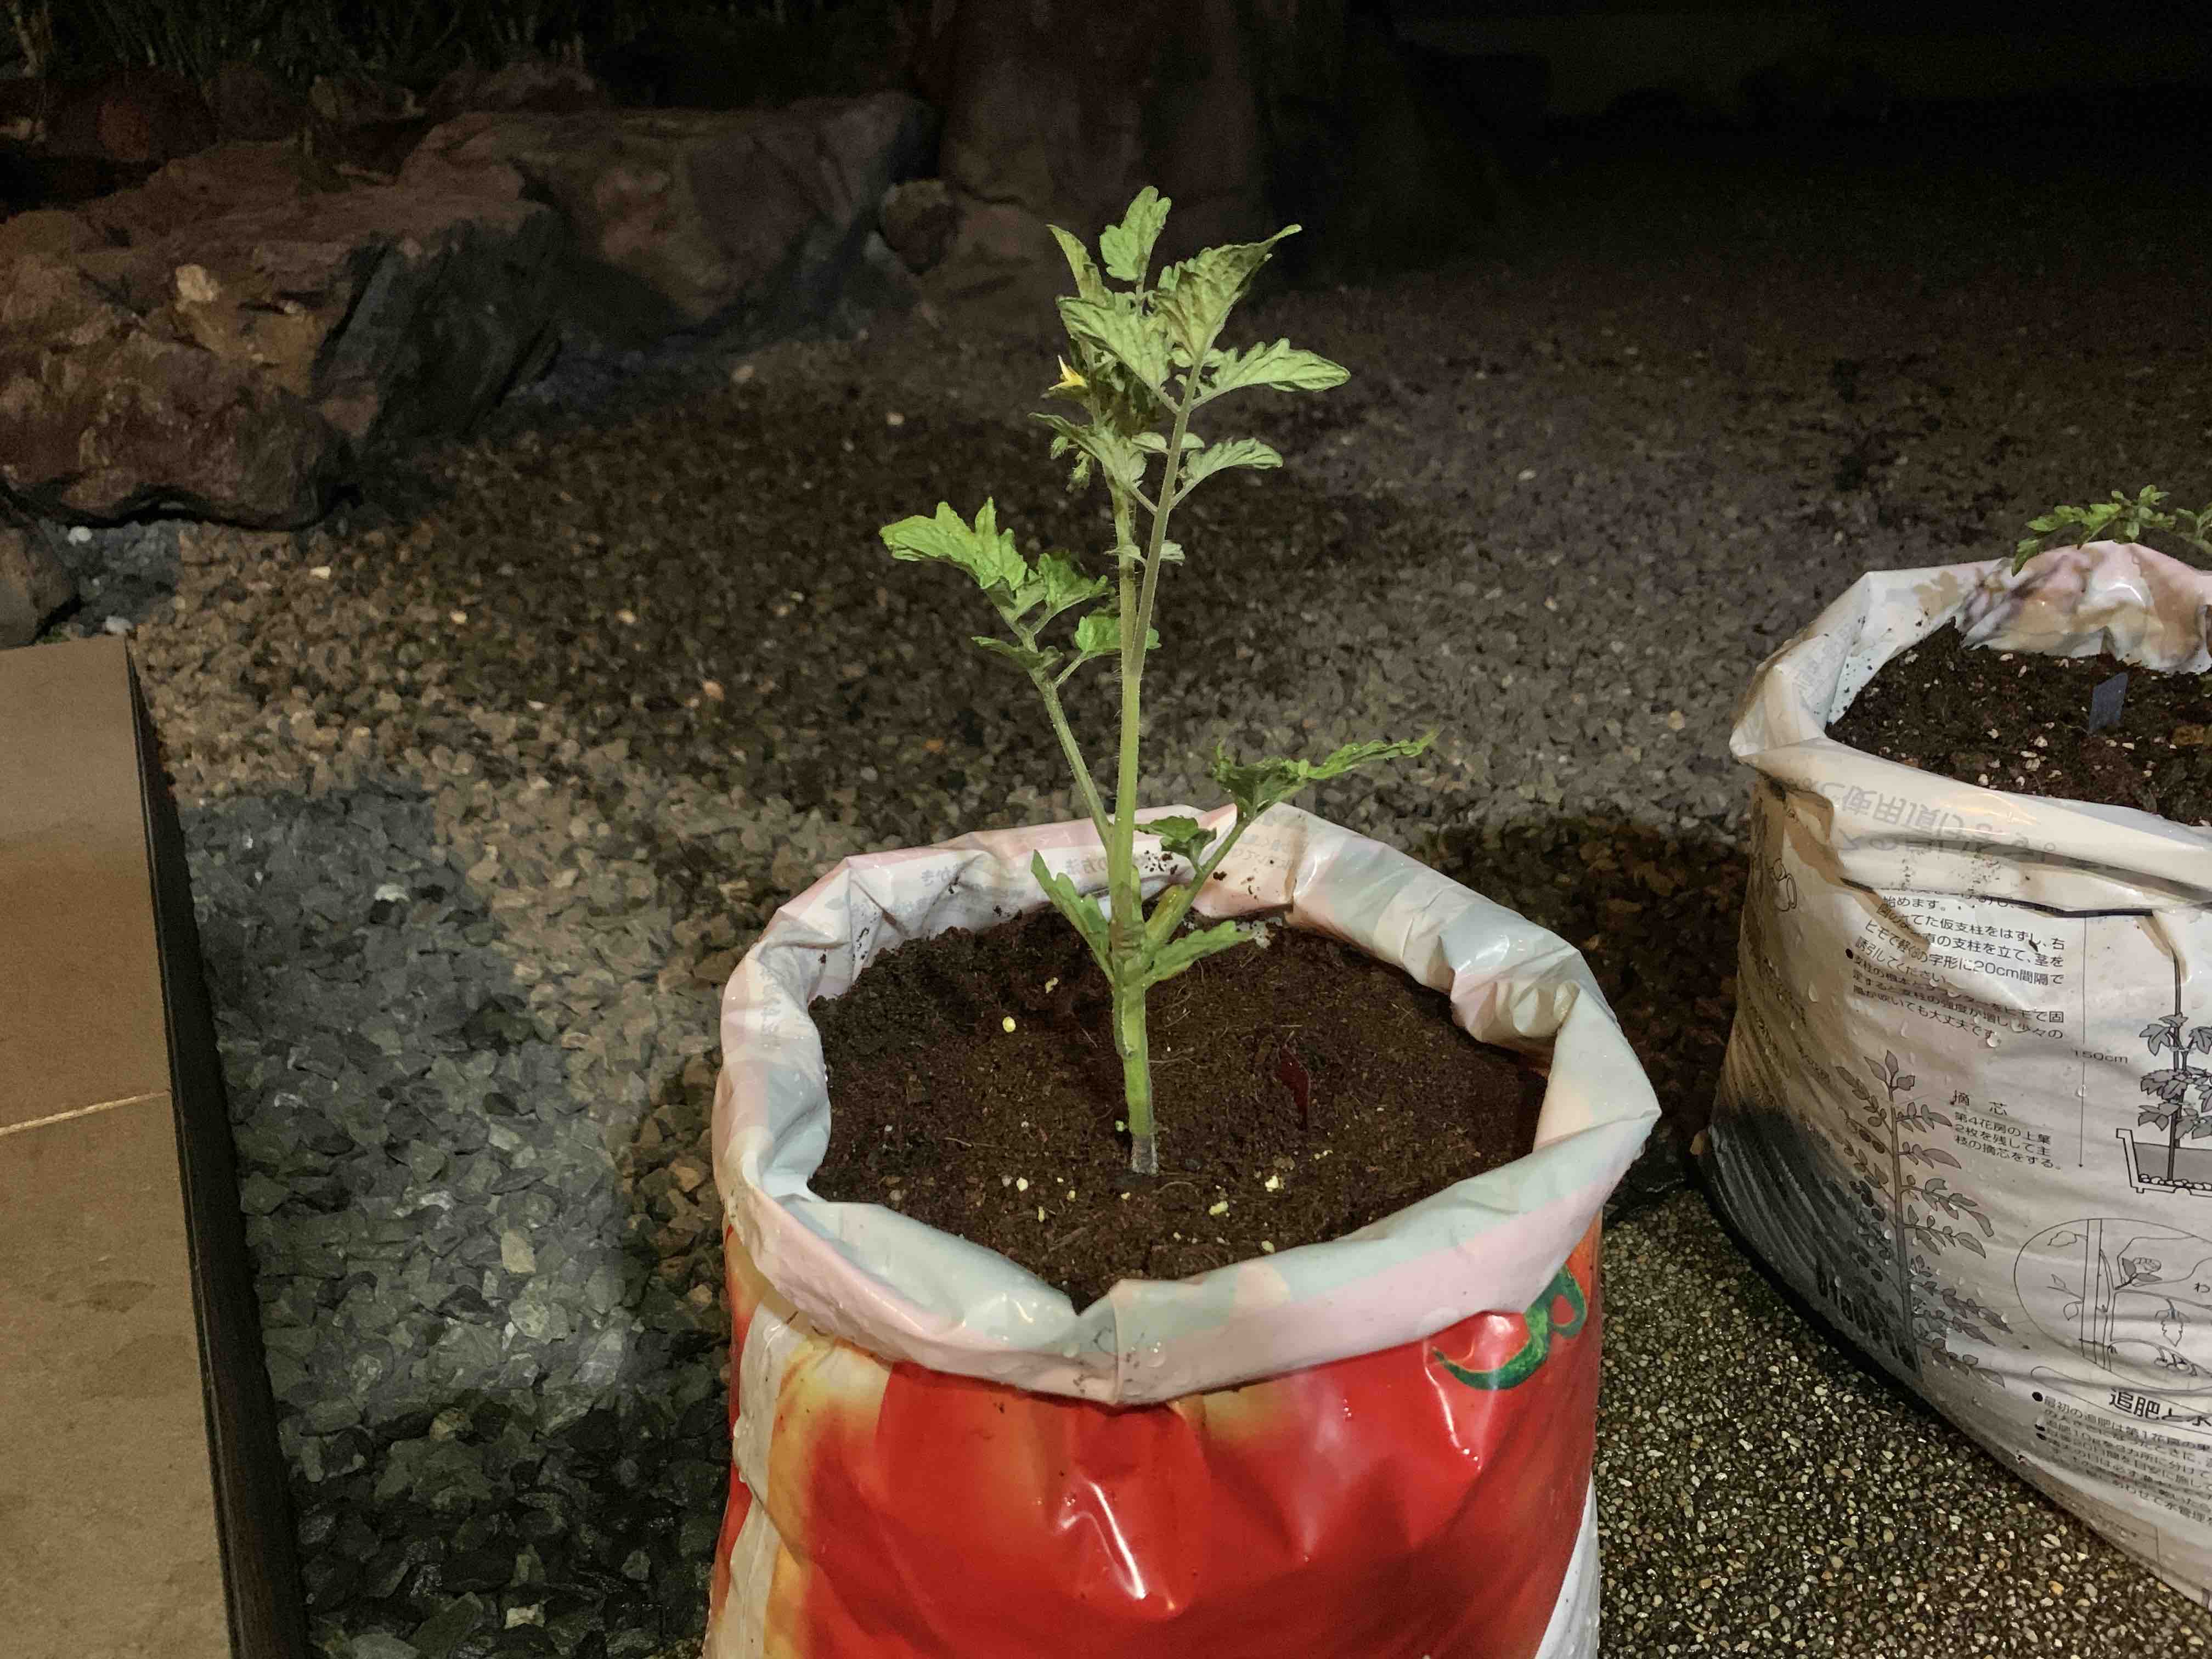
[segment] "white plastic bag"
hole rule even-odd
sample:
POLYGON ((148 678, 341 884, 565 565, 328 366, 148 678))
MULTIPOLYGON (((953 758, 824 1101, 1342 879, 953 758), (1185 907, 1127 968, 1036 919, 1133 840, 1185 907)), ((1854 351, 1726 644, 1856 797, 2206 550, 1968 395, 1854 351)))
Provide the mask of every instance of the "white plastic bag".
POLYGON ((2141 667, 2203 671, 2212 577, 2142 547, 2102 543, 2045 554, 2014 577, 2006 561, 1867 575, 1759 670, 1730 744, 1757 772, 1735 1018, 1709 1144, 1715 1197, 1756 1249, 1825 1314, 2005 1462, 2195 1599, 2212 1591, 2212 1146, 2146 1127, 2146 1075, 2209 1063, 2191 1042, 2212 1018, 2212 832, 2128 809, 2016 795, 1955 781, 1839 744, 1824 732, 1889 658, 1954 621, 1989 647, 2079 657, 2107 649, 2141 667))
MULTIPOLYGON (((1597 1217, 1657 1116, 1650 1089, 1581 957, 1560 940, 1390 848, 1285 807, 1250 829, 1194 908, 1211 917, 1279 909, 1448 991, 1463 1027, 1548 1066, 1534 1150, 1346 1237, 1169 1282, 1122 1280, 1086 1310, 1006 1258, 877 1205, 823 1201, 806 1187, 828 1143, 830 1099, 811 1000, 843 989, 882 950, 953 927, 981 927, 1042 903, 1030 855, 1095 891, 1105 862, 1088 823, 968 836, 942 847, 848 859, 778 914, 725 991, 714 1146, 732 1267, 734 1468, 708 1647, 711 1655, 1033 1654, 1043 1631, 1067 1654, 1154 1654, 1185 1637, 1207 1653, 1278 1653, 1279 1632, 1328 1631, 1296 1651, 1453 1659, 1494 1654, 1575 1659, 1595 1649, 1595 1546, 1588 1474, 1596 1383, 1597 1217), (1387 1582, 1480 1590, 1432 1597, 1412 1613, 1373 1589, 1387 1582), (1401 1538, 1346 1492, 1401 1491, 1401 1538), (1295 1515, 1304 1544, 1267 1539, 1295 1515), (1449 1465, 1451 1478, 1425 1499, 1413 1489, 1449 1465), (1490 1371, 1516 1354, 1537 1365, 1490 1371), (1335 1449, 1314 1461, 1316 1431, 1335 1449)), ((1147 891, 1188 867, 1158 859, 1147 891)))

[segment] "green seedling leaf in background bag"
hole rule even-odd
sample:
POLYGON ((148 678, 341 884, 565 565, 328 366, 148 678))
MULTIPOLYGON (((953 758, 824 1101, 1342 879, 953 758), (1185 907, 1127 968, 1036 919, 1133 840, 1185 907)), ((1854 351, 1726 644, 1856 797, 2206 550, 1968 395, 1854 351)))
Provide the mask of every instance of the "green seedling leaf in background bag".
POLYGON ((987 500, 971 525, 943 502, 933 517, 902 519, 880 532, 894 558, 957 564, 977 581, 1013 637, 975 640, 1031 679, 1107 856, 1105 905, 1035 858, 1030 870, 1048 898, 1077 929, 1112 987, 1115 1042, 1122 1064, 1132 1171, 1148 1176, 1158 1169, 1144 995, 1146 988, 1251 937, 1234 922, 1180 932, 1191 903, 1246 830, 1268 806, 1373 761, 1419 755, 1432 738, 1348 744, 1321 761, 1273 759, 1241 764, 1217 753, 1211 775, 1228 790, 1237 812, 1225 834, 1178 816, 1137 824, 1142 670, 1161 640, 1152 621, 1161 573, 1186 556, 1166 532, 1174 509, 1204 480, 1228 468, 1274 470, 1284 458, 1256 437, 1207 442, 1189 428, 1192 411, 1214 398, 1251 386, 1290 392, 1326 390, 1348 378, 1344 368, 1281 339, 1241 351, 1216 346, 1229 315, 1291 225, 1263 241, 1211 248, 1146 279, 1171 204, 1148 186, 1100 238, 1099 261, 1067 230, 1053 228, 1077 289, 1057 302, 1071 344, 1046 395, 1076 407, 1078 414, 1042 413, 1055 459, 1072 456, 1071 485, 1103 484, 1109 500, 1112 576, 1089 577, 1070 555, 1048 551, 1031 567, 987 500), (1109 810, 1070 726, 1058 688, 1081 665, 1110 657, 1119 664, 1121 707, 1114 799, 1109 810), (1162 890, 1146 915, 1134 840, 1141 833, 1192 866, 1192 880, 1162 890), (1069 637, 1073 654, 1040 638, 1042 629, 1078 611, 1069 637))
POLYGON ((2146 484, 2132 500, 2116 489, 2106 500, 2083 507, 2061 505, 2027 523, 2031 535, 2017 542, 2011 568, 2016 574, 2028 561, 2062 537, 2059 545, 2080 545, 2102 539, 2140 544, 2149 532, 2174 535, 2208 559, 2212 557, 2212 505, 2199 510, 2160 511, 2159 504, 2167 499, 2167 492, 2146 484))

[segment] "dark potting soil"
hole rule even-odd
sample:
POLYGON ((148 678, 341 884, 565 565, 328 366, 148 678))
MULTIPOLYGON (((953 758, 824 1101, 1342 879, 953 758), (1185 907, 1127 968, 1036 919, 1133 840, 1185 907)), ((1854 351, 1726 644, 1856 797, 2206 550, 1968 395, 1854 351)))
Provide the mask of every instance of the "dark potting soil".
POLYGON ((1120 1062, 1112 1046, 1108 983, 1064 919, 1048 908, 979 933, 959 929, 886 952, 842 997, 816 1002, 833 1101, 830 1145, 812 1189, 825 1199, 879 1202, 1000 1251, 1085 1305, 1123 1276, 1171 1279, 1268 1252, 1337 1237, 1529 1150, 1544 1087, 1540 1074, 1507 1051, 1479 1042, 1452 1024, 1446 996, 1331 938, 1282 926, 1267 942, 1222 951, 1151 990, 1148 1013, 1161 1176, 1129 1175, 1120 1062))
POLYGON ((2203 676, 2131 669, 2109 654, 2071 659, 1969 647, 1955 628, 1947 628, 1889 660, 1875 676, 1827 735, 1860 750, 1968 782, 2018 793, 2133 807, 2193 825, 2212 822, 2212 687, 2203 676), (2093 691, 2124 669, 2129 675, 2119 720, 2093 732, 2088 730, 2093 691))

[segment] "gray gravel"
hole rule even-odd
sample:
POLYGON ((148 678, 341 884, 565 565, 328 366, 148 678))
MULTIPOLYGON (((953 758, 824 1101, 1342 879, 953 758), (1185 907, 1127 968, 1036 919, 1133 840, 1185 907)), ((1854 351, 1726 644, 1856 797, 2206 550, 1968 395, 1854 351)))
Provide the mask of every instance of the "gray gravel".
MULTIPOLYGON (((695 354, 609 403, 605 370, 574 369, 473 442, 392 468, 328 526, 297 538, 161 526, 100 532, 70 554, 104 581, 67 633, 130 624, 184 811, 320 1650, 333 1659, 654 1654, 696 1636, 724 1476, 719 1239, 705 1145, 719 984, 775 905, 840 854, 1071 814, 1066 787, 1018 684, 961 642, 982 617, 945 572, 888 562, 872 534, 888 518, 985 495, 1036 538, 1093 545, 1096 503, 1068 501, 1024 411, 1052 374, 1050 340, 950 304, 847 342, 695 354)), ((1798 1322, 1682 1193, 1674 1133, 1703 1120, 1729 1013, 1744 782, 1724 757, 1730 710, 1753 665, 1862 569, 1988 556, 2051 500, 2152 480, 2202 491, 2209 410, 2198 318, 2207 191, 2169 157, 2063 151, 2021 124, 1996 175, 1965 140, 1878 134, 1845 166, 1766 144, 1668 165, 1535 153, 1525 219, 1495 256, 1438 276, 1274 299, 1248 320, 1351 365, 1346 389, 1243 412, 1289 466, 1197 497, 1164 608, 1150 732, 1151 797, 1212 801, 1196 761, 1214 744, 1305 753, 1355 738, 1442 729, 1422 763, 1321 788, 1307 805, 1412 851, 1587 946, 1671 1116, 1616 1217, 1601 1468, 1609 1653, 2127 1655, 2202 1647, 2212 1625, 1798 1322), (2123 182, 2143 236, 2073 234, 2123 182)))

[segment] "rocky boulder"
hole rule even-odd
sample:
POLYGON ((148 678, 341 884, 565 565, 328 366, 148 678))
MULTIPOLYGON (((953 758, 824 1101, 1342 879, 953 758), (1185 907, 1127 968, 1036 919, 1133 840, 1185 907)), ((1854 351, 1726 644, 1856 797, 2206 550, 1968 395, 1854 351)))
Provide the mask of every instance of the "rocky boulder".
POLYGON ((44 526, 33 524, 27 528, 0 522, 0 650, 30 644, 43 622, 68 605, 76 596, 73 580, 48 543, 44 526))
POLYGON ((926 162, 933 118, 917 100, 885 95, 738 112, 615 112, 465 115, 429 133, 395 183, 372 182, 283 143, 223 145, 167 166, 143 185, 69 211, 33 211, 0 223, 0 490, 49 519, 93 522, 164 510, 252 526, 300 526, 320 515, 333 491, 374 447, 467 428, 511 386, 539 373, 560 346, 636 345, 682 328, 741 322, 767 335, 827 315, 851 285, 894 260, 872 240, 885 189, 926 162))
POLYGON ((939 172, 957 194, 1068 226, 1087 237, 1117 216, 1139 186, 1152 183, 1176 203, 1163 252, 1173 258, 1214 243, 1256 236, 1271 228, 1271 182, 1261 78, 1282 52, 1263 37, 1301 9, 1286 0, 1249 6, 1234 0, 1136 0, 1107 9, 1063 0, 953 0, 933 8, 921 63, 924 88, 945 112, 939 172))
POLYGON ((928 106, 900 94, 884 93, 851 100, 808 99, 778 110, 592 112, 567 114, 468 114, 436 129, 417 149, 400 176, 403 187, 521 196, 553 205, 575 242, 581 265, 561 320, 569 339, 593 346, 636 346, 672 331, 725 321, 741 311, 789 326, 823 313, 860 264, 887 188, 926 167, 936 125, 928 106))
POLYGON ((216 118, 198 88, 181 74, 149 67, 117 70, 88 82, 52 87, 44 123, 46 148, 54 155, 97 156, 121 163, 157 163, 199 150, 216 141, 216 118))
POLYGON ((555 343, 549 323, 563 247, 556 216, 520 196, 343 185, 283 144, 225 145, 165 167, 144 185, 70 211, 24 213, 0 226, 0 486, 48 518, 99 520, 164 510, 261 526, 309 522, 368 447, 428 432, 462 430, 518 378, 544 364, 555 343))

